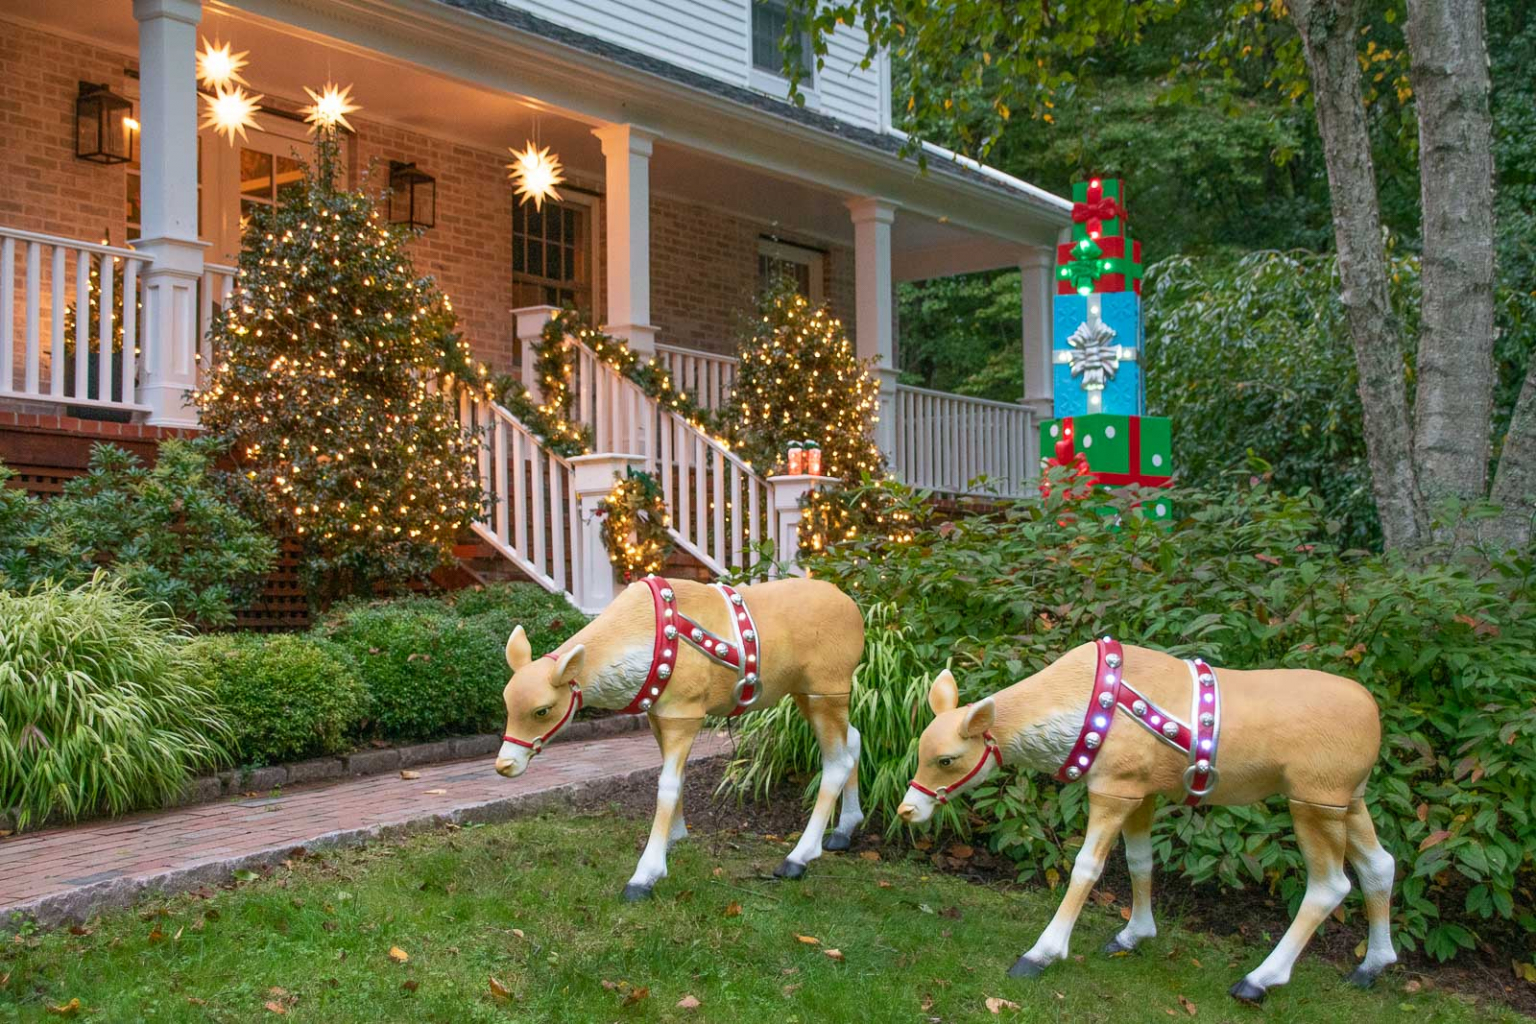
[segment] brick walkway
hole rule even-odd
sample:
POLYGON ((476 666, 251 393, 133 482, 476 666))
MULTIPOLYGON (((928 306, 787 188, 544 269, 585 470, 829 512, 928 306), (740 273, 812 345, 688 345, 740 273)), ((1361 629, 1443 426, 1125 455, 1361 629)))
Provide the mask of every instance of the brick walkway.
MULTIPOLYGON (((493 773, 490 757, 420 767, 420 778, 403 781, 397 773, 283 790, 281 795, 223 801, 22 835, 0 840, 0 929, 10 926, 11 915, 18 911, 46 925, 79 921, 106 907, 126 905, 145 890, 176 891, 225 881, 237 870, 275 863, 296 848, 354 844, 450 822, 497 821, 594 787, 617 787, 658 769, 660 754, 649 732, 554 745, 523 776, 510 781, 493 773)), ((694 745, 692 760, 714 756, 730 747, 723 734, 703 734, 694 745)))

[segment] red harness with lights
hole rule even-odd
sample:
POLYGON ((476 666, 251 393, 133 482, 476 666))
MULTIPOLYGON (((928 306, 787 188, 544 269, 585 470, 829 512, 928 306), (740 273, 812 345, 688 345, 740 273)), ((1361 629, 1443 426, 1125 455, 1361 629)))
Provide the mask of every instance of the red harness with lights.
MULTIPOLYGON (((734 707, 728 716, 738 716, 755 704, 759 695, 759 640, 751 614, 741 594, 725 583, 713 584, 728 604, 734 629, 735 640, 726 640, 706 629, 677 609, 674 590, 658 577, 649 576, 644 579, 652 594, 656 615, 653 655, 646 680, 634 698, 620 713, 633 714, 648 712, 663 693, 676 665, 679 641, 686 642, 715 662, 735 670, 738 676, 733 692, 734 707)), ((571 720, 582 705, 582 694, 576 679, 567 681, 571 691, 571 700, 563 716, 548 731, 531 741, 504 734, 503 741, 527 748, 535 755, 571 720)), ((558 654, 551 652, 543 656, 555 660, 558 654)))
POLYGON ((759 659, 759 640, 753 619, 741 594, 725 583, 713 584, 727 603, 735 633, 733 641, 719 637, 677 609, 674 590, 661 578, 649 576, 644 579, 652 594, 656 615, 652 662, 646 680, 635 697, 621 713, 632 714, 647 712, 662 695, 675 669, 680 641, 688 644, 713 661, 734 670, 738 677, 733 692, 734 707, 729 714, 732 718, 750 708, 758 699, 759 659))
POLYGON ((1120 643, 1107 636, 1097 642, 1098 657, 1093 690, 1081 730, 1066 761, 1055 775, 1059 781, 1070 782, 1080 779, 1090 770, 1113 723, 1117 708, 1125 708, 1134 720, 1159 740, 1188 757, 1190 763, 1183 776, 1187 805, 1196 806, 1216 788, 1219 777, 1215 762, 1220 723, 1220 696, 1216 673, 1200 658, 1186 660, 1191 672, 1193 726, 1166 712, 1127 683, 1122 675, 1123 653, 1120 643))

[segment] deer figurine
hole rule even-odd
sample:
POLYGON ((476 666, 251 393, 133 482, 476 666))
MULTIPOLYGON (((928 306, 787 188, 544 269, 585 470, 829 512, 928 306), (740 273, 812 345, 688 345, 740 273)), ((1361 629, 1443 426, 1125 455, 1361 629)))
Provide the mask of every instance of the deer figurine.
POLYGON ((651 577, 630 584, 599 616, 555 650, 535 660, 521 625, 514 629, 505 648, 512 675, 503 692, 508 722, 494 770, 506 777, 517 777, 584 705, 646 715, 663 756, 655 816, 646 847, 622 895, 629 900, 644 899, 667 873, 666 855, 670 843, 687 836, 682 800, 685 765, 706 715, 735 716, 792 698, 819 740, 823 769, 817 801, 801 839, 774 873, 781 878, 798 879, 823 849, 846 850, 862 818, 858 789, 859 732, 847 721, 853 672, 863 657, 863 617, 854 602, 829 582, 791 577, 741 588, 651 577), (840 795, 843 805, 834 830, 822 840, 840 795))
POLYGON ((1380 844, 1362 796, 1381 744, 1378 708, 1370 693, 1353 680, 1310 670, 1216 671, 1199 658, 1184 661, 1150 649, 1122 646, 1109 637, 1074 649, 1036 674, 975 704, 960 707, 956 682, 948 670, 941 672, 930 688, 929 703, 935 716, 920 739, 918 769, 897 812, 905 822, 928 821, 935 809, 1008 762, 1051 773, 1065 783, 1081 781, 1088 787, 1089 821, 1064 899, 1047 928, 1008 972, 1013 977, 1033 977, 1067 955, 1072 929, 1117 837, 1123 833, 1134 901, 1129 921, 1103 951, 1125 953, 1156 934, 1151 905, 1152 819, 1158 795, 1193 806, 1242 805, 1281 795, 1287 798, 1307 872, 1305 898, 1288 930, 1267 958, 1229 990, 1239 1000, 1259 1004, 1269 988, 1288 982, 1294 963, 1315 931, 1351 889, 1343 863, 1353 865, 1364 893, 1369 926, 1368 952, 1349 980, 1365 988, 1395 959, 1389 920, 1395 860, 1380 844))

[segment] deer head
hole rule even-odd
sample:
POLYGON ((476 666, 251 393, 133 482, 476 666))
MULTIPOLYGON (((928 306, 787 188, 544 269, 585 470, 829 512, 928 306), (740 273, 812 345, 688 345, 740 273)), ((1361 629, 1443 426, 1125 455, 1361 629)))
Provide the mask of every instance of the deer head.
POLYGON ((995 720, 995 707, 991 698, 961 708, 957 684, 947 668, 934 681, 927 697, 935 717, 920 737, 917 773, 897 810, 898 815, 908 824, 921 824, 931 817, 937 805, 947 802, 950 792, 962 785, 970 786, 980 782, 996 769, 998 760, 994 745, 987 734, 995 720))
POLYGON ((557 657, 532 658, 530 643, 520 624, 512 632, 506 645, 506 660, 513 673, 502 694, 507 713, 506 728, 495 766, 498 773, 510 779, 522 774, 535 754, 569 722, 581 704, 579 680, 585 652, 585 645, 577 644, 557 657))

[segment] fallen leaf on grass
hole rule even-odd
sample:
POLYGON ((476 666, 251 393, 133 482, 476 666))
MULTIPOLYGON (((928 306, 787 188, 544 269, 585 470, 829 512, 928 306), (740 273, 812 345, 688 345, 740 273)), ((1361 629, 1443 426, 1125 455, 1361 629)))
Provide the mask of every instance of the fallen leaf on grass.
POLYGON ((802 983, 795 983, 782 986, 781 992, 784 997, 789 997, 802 986, 802 983))
POLYGON ((69 927, 69 934, 77 936, 88 936, 93 933, 91 928, 77 924, 69 927))
POLYGON ((1422 990, 1422 983, 1417 979, 1410 979, 1403 985, 1403 992, 1410 994, 1416 994, 1422 990))
POLYGON ((69 1002, 58 1005, 51 1005, 47 1007, 49 1013, 64 1016, 72 1016, 78 1013, 81 1009, 81 1002, 79 998, 72 998, 69 1002))
POLYGON ((286 1015, 287 1011, 287 1007, 282 1003, 272 999, 264 1004, 266 1010, 277 1015, 286 1015))
POLYGON ((819 945, 820 941, 818 938, 811 936, 796 934, 796 939, 801 943, 809 945, 819 945))
POLYGON ((924 1012, 931 1010, 935 1003, 933 997, 929 994, 925 994, 922 998, 920 1004, 920 1010, 924 1012))
POLYGON ((499 1002, 505 1002, 511 1000, 511 993, 500 981, 493 976, 488 976, 489 989, 493 999, 499 1002))
POLYGON ((433 789, 429 789, 425 791, 425 795, 445 795, 448 791, 443 788, 435 788, 433 789))
POLYGON ((876 882, 878 888, 886 889, 893 888, 893 883, 885 879, 881 879, 876 882))
POLYGON ((1190 1000, 1181 994, 1177 997, 1180 1004, 1187 1013, 1191 1016, 1197 1015, 1197 1006, 1190 1000))
POLYGON ((949 856, 962 860, 971 858, 974 854, 974 850, 971 846, 964 844, 954 844, 949 849, 949 856))
POLYGON ((933 844, 931 839, 924 837, 914 841, 913 846, 919 851, 925 851, 930 850, 933 844))
POLYGON ((1128 921, 1131 919, 1132 911, 1130 907, 1122 907, 1120 913, 1123 920, 1128 921))
POLYGON ((877 851, 870 850, 861 852, 859 856, 862 860, 873 862, 877 862, 881 860, 881 854, 877 851))
POLYGON ((722 916, 727 917, 739 916, 742 912, 742 908, 739 902, 733 901, 726 906, 723 912, 722 916))
POLYGON ((1536 984, 1536 962, 1529 963, 1515 963, 1514 966, 1516 977, 1529 983, 1536 984))
POLYGON ((632 987, 625 996, 621 1005, 626 1006, 634 1005, 649 997, 649 991, 648 987, 632 987))
POLYGON ((392 946, 388 953, 389 958, 398 963, 406 963, 409 959, 409 954, 401 948, 397 946, 392 946))
POLYGON ((253 881, 260 877, 256 872, 248 869, 242 869, 234 872, 233 877, 236 881, 245 882, 253 881))
POLYGON ((7 972, 0 976, 0 991, 7 987, 9 981, 11 976, 11 972, 7 972))
POLYGON ((402 780, 412 780, 419 779, 421 775, 420 771, 408 770, 401 770, 399 775, 402 780))
POLYGON ((419 982, 415 979, 408 979, 401 984, 402 991, 403 990, 410 993, 416 992, 419 986, 419 982))
POLYGON ((1362 939, 1355 948, 1354 953, 1357 959, 1363 958, 1367 949, 1367 939, 1362 939))
POLYGON ((520 939, 524 938, 525 934, 522 929, 518 928, 512 929, 512 934, 516 937, 520 939))
POLYGON ((686 994, 680 999, 676 1005, 678 1008, 689 1009, 697 1009, 701 1004, 700 1000, 690 994, 686 994))
POLYGON ((842 962, 846 959, 840 949, 833 948, 823 950, 824 955, 835 961, 842 962))
POLYGON ((165 939, 165 937, 159 925, 157 923, 148 936, 148 942, 151 944, 157 944, 165 939))
POLYGON ((998 997, 986 997, 985 1004, 989 1012, 994 1015, 1000 1015, 1003 1008, 1015 1010, 1021 1009, 1018 1003, 998 997))

